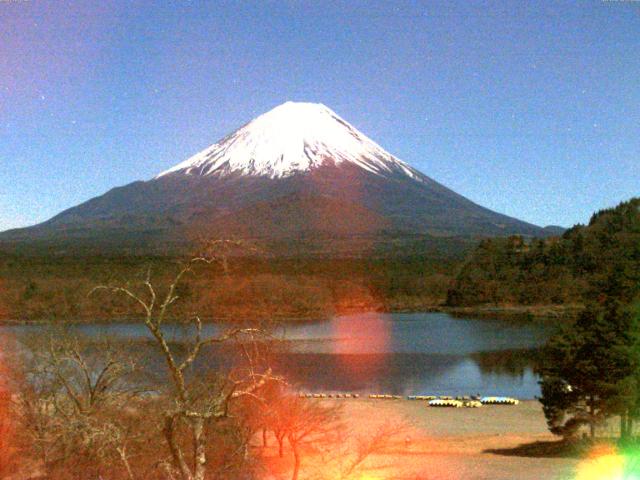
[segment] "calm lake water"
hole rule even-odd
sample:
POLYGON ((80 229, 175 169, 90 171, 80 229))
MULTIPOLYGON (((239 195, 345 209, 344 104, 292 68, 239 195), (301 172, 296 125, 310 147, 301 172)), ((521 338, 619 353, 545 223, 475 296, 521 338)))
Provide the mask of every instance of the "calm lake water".
MULTIPOLYGON (((300 325, 287 325, 274 334, 287 341, 288 351, 274 356, 274 367, 302 390, 313 392, 348 392, 402 394, 492 394, 531 398, 539 394, 539 387, 532 366, 532 350, 544 343, 550 332, 540 326, 508 324, 500 321, 455 318, 442 313, 391 314, 372 313, 338 317, 329 321, 300 325)), ((104 335, 141 344, 150 336, 142 324, 81 325, 73 327, 89 337, 104 335)), ((15 334, 19 337, 41 335, 44 327, 36 326, 0 326, 0 332, 15 334)), ((167 326, 175 340, 189 338, 193 331, 181 326, 167 326)), ((225 327, 205 325, 205 334, 219 334, 225 327)), ((145 355, 155 355, 151 349, 145 355)), ((207 368, 208 363, 197 368, 207 368)))

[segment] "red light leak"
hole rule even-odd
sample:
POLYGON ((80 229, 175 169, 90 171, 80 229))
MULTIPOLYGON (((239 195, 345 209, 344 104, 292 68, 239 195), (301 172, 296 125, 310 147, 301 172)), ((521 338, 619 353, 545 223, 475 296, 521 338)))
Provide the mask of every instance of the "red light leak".
POLYGON ((14 430, 11 414, 11 394, 8 379, 8 368, 5 364, 4 349, 7 339, 0 335, 0 477, 10 472, 15 451, 13 446, 14 430))
MULTIPOLYGON (((362 331, 362 323, 354 322, 348 317, 337 317, 332 321, 333 337, 337 339, 332 346, 332 352, 336 354, 345 372, 349 374, 354 382, 358 384, 366 383, 375 377, 375 372, 379 371, 381 364, 386 361, 384 355, 368 357, 366 362, 362 362, 362 357, 348 355, 352 353, 384 353, 388 351, 390 340, 390 334, 387 324, 379 313, 372 312, 366 314, 366 331, 362 331)), ((338 304, 348 304, 356 306, 363 311, 371 311, 375 309, 376 301, 365 289, 355 289, 347 299, 343 300, 338 304)))

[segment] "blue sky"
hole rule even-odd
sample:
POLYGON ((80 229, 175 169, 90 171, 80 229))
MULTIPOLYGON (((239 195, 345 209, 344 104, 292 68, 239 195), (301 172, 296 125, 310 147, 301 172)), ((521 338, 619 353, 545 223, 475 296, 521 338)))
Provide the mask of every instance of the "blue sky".
POLYGON ((438 181, 484 206, 540 225, 585 223, 592 212, 640 193, 640 4, 632 1, 530 2, 382 2, 258 1, 14 0, 0 2, 0 230, 37 223, 111 188, 150 177, 211 144, 250 119, 289 99, 324 103, 399 158, 405 160, 438 181))

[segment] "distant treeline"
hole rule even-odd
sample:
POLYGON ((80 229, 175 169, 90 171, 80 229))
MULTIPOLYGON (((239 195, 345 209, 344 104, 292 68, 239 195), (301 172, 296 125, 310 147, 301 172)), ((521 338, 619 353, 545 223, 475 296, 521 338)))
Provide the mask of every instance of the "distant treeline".
MULTIPOLYGON (((461 257, 437 257, 421 255, 366 259, 301 259, 231 258, 226 274, 218 265, 204 265, 186 279, 179 292, 180 298, 172 312, 178 318, 197 314, 203 318, 222 318, 231 319, 263 318, 318 319, 336 314, 367 310, 425 310, 443 303, 461 257)), ((180 259, 164 257, 40 256, 4 256, 0 257, 0 320, 52 320, 59 319, 88 321, 121 319, 132 316, 130 305, 122 298, 99 291, 89 296, 89 292, 97 285, 119 284, 139 280, 149 273, 158 284, 165 284, 179 268, 180 259)))
POLYGON ((581 304, 595 296, 609 294, 606 289, 613 285, 620 289, 621 299, 631 301, 640 284, 640 198, 634 198, 615 207, 599 211, 592 216, 588 225, 577 225, 567 231, 560 237, 530 240, 514 237, 483 240, 459 269, 452 287, 447 294, 447 304, 453 306, 506 305, 581 304), (616 282, 608 281, 615 276, 616 282))
MULTIPOLYGON (((303 252, 298 257, 292 244, 287 257, 257 255, 230 257, 228 273, 216 265, 204 266, 181 286, 180 299, 173 312, 178 318, 197 314, 204 318, 246 319, 259 318, 315 319, 359 311, 423 311, 447 305, 473 313, 483 307, 552 306, 579 306, 615 285, 623 290, 621 300, 631 299, 640 282, 640 199, 633 199, 618 206, 594 214, 587 226, 578 225, 568 230, 560 237, 533 240, 521 237, 484 239, 475 243, 469 240, 416 238, 409 242, 388 243, 385 249, 372 252, 372 256, 335 258, 310 256, 303 252)), ((132 314, 128 305, 116 296, 87 295, 96 286, 136 280, 148 273, 160 284, 174 275, 183 256, 168 256, 73 254, 48 254, 40 249, 29 253, 10 253, 0 250, 0 320, 31 320, 72 319, 87 321, 122 319, 132 314)))

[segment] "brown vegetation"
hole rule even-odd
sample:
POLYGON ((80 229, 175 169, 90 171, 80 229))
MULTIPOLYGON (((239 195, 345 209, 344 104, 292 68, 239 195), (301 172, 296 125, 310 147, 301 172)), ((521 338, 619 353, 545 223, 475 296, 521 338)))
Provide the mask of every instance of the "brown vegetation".
MULTIPOLYGON (((182 318, 197 312, 204 321, 222 317, 228 320, 274 318, 290 320, 323 319, 335 314, 362 311, 423 311, 443 303, 452 277, 454 263, 421 257, 361 260, 357 259, 328 260, 236 258, 230 265, 227 273, 214 266, 202 264, 197 274, 184 279, 178 290, 179 297, 169 313, 173 319, 182 318)), ((87 297, 87 293, 97 284, 123 284, 134 279, 143 282, 150 265, 157 283, 168 284, 180 262, 176 258, 110 257, 13 257, 4 255, 0 260, 0 321, 105 321, 130 318, 135 314, 122 296, 87 297)))
MULTIPOLYGON (((162 287, 152 281, 151 271, 137 282, 107 285, 94 288, 92 296, 111 297, 97 294, 105 291, 128 299, 150 334, 155 353, 165 366, 160 373, 146 365, 141 349, 124 348, 122 341, 106 338, 82 338, 68 328, 54 329, 35 338, 24 338, 12 357, 14 369, 11 376, 16 395, 0 395, 1 468, 0 478, 11 475, 15 478, 41 477, 49 480, 99 478, 106 480, 189 480, 257 478, 264 467, 260 453, 250 442, 261 433, 265 444, 268 432, 276 433, 283 456, 285 438, 295 460, 291 468, 292 479, 296 480, 301 472, 303 454, 311 448, 334 451, 344 438, 337 407, 297 398, 286 388, 284 379, 273 376, 269 367, 269 350, 274 343, 266 331, 256 326, 232 328, 216 336, 204 337, 200 317, 190 316, 181 323, 190 326, 191 336, 178 342, 171 339, 167 329, 169 313, 185 291, 183 279, 197 274, 198 267, 217 265, 226 271, 226 258, 218 253, 219 242, 214 242, 206 252, 182 265, 173 278, 162 287), (231 364, 203 370, 193 368, 197 361, 208 354, 214 346, 224 347, 231 364), (11 461, 14 450, 19 456, 22 467, 19 471, 11 461)), ((369 450, 362 441, 341 478, 350 478, 369 453, 379 446, 380 439, 369 450)), ((341 450, 340 459, 348 458, 348 452, 341 450)))
POLYGON ((16 457, 15 459, 16 450, 14 442, 14 421, 12 417, 11 400, 11 392, 5 380, 7 376, 6 366, 2 364, 2 353, 0 350, 0 478, 10 473, 15 467, 16 457))

